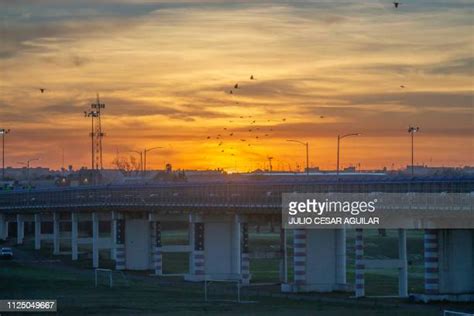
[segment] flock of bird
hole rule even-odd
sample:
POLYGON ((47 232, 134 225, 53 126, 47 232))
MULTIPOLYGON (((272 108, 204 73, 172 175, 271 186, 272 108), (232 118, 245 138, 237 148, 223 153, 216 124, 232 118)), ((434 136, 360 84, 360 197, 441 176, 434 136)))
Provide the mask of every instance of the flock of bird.
MULTIPOLYGON (((234 127, 224 127, 223 132, 213 136, 207 136, 207 141, 214 140, 217 142, 217 146, 220 150, 222 154, 229 150, 233 150, 234 146, 225 147, 227 143, 235 143, 238 138, 243 143, 244 143, 249 147, 256 144, 256 142, 267 137, 274 131, 275 127, 272 125, 268 127, 268 123, 273 123, 277 122, 280 124, 287 121, 285 117, 280 120, 259 120, 259 123, 265 123, 265 125, 258 125, 256 119, 249 115, 247 116, 239 116, 240 120, 251 120, 247 123, 248 128, 234 127)), ((234 95, 237 90, 241 89, 241 87, 237 81, 229 91, 229 95, 234 95)), ((393 4, 396 9, 400 7, 400 2, 394 0, 393 4)), ((249 80, 252 81, 256 80, 255 76, 250 74, 249 80)), ((44 88, 38 88, 41 94, 42 94, 47 90, 44 88)), ((233 123, 238 120, 229 120, 229 123, 233 123)), ((400 85, 400 88, 404 89, 406 85, 400 85)), ((324 119, 324 116, 320 115, 320 119, 324 119)), ((230 156, 235 156, 235 154, 231 152, 230 156)))

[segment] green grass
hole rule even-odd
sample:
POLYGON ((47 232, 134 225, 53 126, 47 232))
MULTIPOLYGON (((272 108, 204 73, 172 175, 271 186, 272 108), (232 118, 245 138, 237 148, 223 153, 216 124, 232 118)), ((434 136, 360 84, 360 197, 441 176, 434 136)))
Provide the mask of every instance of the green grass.
MULTIPOLYGON (((203 302, 202 284, 185 283, 178 281, 172 285, 165 283, 170 280, 166 278, 139 278, 129 274, 130 281, 129 286, 119 286, 111 289, 104 286, 94 288, 92 270, 66 271, 60 268, 49 268, 28 266, 12 262, 2 262, 0 269, 0 297, 12 299, 58 299, 58 310, 60 315, 109 314, 159 314, 163 313, 176 314, 211 314, 220 315, 224 313, 239 315, 265 314, 286 315, 297 313, 301 315, 360 315, 438 315, 431 310, 405 308, 401 307, 386 310, 382 307, 362 307, 350 304, 335 304, 260 297, 255 297, 244 294, 244 299, 257 301, 251 304, 239 304, 231 302, 203 302)), ((233 298, 232 294, 226 298, 233 298)))
MULTIPOLYGON (((297 313, 305 315, 353 315, 436 315, 431 308, 425 309, 414 307, 385 308, 381 306, 365 307, 356 304, 348 298, 350 293, 338 293, 322 295, 317 297, 344 297, 349 304, 322 303, 256 296, 247 289, 243 290, 244 299, 258 302, 254 304, 241 304, 220 302, 204 303, 202 284, 184 282, 178 277, 151 277, 148 272, 127 272, 130 282, 129 287, 122 282, 119 274, 114 275, 118 286, 111 289, 104 286, 94 288, 90 254, 85 253, 80 256, 78 261, 72 261, 69 256, 52 256, 52 244, 44 243, 40 252, 34 251, 31 243, 27 243, 22 249, 46 259, 62 260, 57 269, 52 262, 49 266, 36 266, 32 263, 0 262, 0 298, 47 298, 58 299, 59 312, 66 315, 83 314, 132 314, 143 313, 200 314, 207 313, 219 315, 223 313, 238 314, 268 314, 287 315, 297 313)), ((421 232, 412 231, 408 233, 409 287, 411 293, 421 292, 423 287, 423 260, 422 255, 423 241, 421 232)), ((387 237, 379 237, 376 231, 366 231, 365 237, 365 258, 396 258, 398 249, 396 231, 387 231, 387 237)), ((396 270, 371 270, 366 272, 366 295, 392 295, 397 293, 398 279, 396 270)), ((280 258, 276 257, 253 259, 250 264, 253 283, 279 283, 280 258)), ((279 254, 279 233, 262 232, 249 234, 249 242, 251 253, 279 254)), ((189 264, 188 255, 184 253, 168 253, 163 255, 163 268, 165 273, 187 273, 189 264)), ((213 284, 210 288, 210 295, 215 298, 235 299, 233 284, 213 284)), ((354 282, 354 234, 348 231, 347 250, 348 282, 354 282)), ((163 233, 164 244, 183 244, 187 242, 187 233, 182 230, 171 230, 163 233)), ((114 262, 108 259, 109 251, 101 251, 100 266, 114 269, 114 262)), ((289 281, 293 280, 292 257, 291 234, 289 234, 288 247, 289 281)), ((279 293, 278 286, 265 289, 266 293, 279 293)), ((310 293, 304 296, 315 295, 310 293)))

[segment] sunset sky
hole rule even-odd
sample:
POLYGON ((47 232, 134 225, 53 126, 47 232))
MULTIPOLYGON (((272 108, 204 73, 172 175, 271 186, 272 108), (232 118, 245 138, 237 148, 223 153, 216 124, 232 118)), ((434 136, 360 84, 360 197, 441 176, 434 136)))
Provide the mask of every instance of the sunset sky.
POLYGON ((0 0, 1 27, 0 38, 0 127, 13 130, 6 138, 6 165, 18 167, 17 162, 38 157, 37 165, 60 168, 62 147, 66 162, 76 168, 90 165, 90 121, 83 116, 98 92, 106 106, 103 114, 104 138, 104 166, 110 168, 115 155, 128 156, 127 151, 162 146, 148 156, 149 168, 163 168, 168 161, 175 168, 215 169, 219 167, 231 171, 245 171, 266 167, 268 155, 273 157, 273 169, 295 169, 304 167, 304 147, 285 140, 294 139, 310 142, 310 165, 328 169, 335 169, 337 134, 360 132, 360 136, 342 140, 341 166, 360 165, 362 169, 405 166, 410 163, 410 139, 407 129, 409 125, 421 126, 416 138, 416 163, 457 166, 473 164, 474 118, 473 114, 474 50, 473 1, 403 1, 397 10, 389 0, 351 1, 244 1, 216 0, 212 1, 92 0, 61 1, 57 0, 27 1, 0 0))

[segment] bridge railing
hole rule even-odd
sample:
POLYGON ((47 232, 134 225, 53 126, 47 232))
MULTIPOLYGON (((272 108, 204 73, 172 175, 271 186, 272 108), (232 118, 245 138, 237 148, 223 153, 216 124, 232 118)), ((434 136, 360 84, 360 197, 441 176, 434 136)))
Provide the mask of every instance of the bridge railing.
POLYGON ((278 184, 266 183, 226 183, 132 186, 110 186, 48 189, 5 192, 0 193, 0 209, 6 210, 10 209, 77 206, 115 206, 119 205, 152 206, 201 206, 258 207, 273 207, 281 205, 281 194, 295 192, 301 193, 332 192, 352 193, 385 192, 399 193, 406 192, 448 192, 457 193, 474 191, 474 180, 467 181, 428 181, 417 183, 398 182, 388 183, 381 182, 361 183, 282 183, 278 184))

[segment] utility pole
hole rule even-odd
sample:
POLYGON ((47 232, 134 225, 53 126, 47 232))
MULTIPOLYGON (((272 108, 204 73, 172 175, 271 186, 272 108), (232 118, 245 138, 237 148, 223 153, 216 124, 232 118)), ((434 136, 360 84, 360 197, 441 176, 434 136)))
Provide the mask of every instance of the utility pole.
POLYGON ((146 176, 147 170, 147 153, 153 150, 157 149, 161 149, 164 147, 153 147, 148 149, 146 148, 144 149, 143 154, 143 170, 144 176, 146 176))
POLYGON ((271 174, 272 171, 272 161, 273 157, 269 156, 267 158, 269 162, 269 170, 271 174))
POLYGON ((25 162, 18 162, 19 164, 24 165, 26 166, 27 170, 27 182, 29 187, 31 186, 30 179, 30 163, 33 161, 37 161, 40 159, 38 158, 32 158, 34 159, 29 159, 25 162))
POLYGON ((304 142, 297 140, 286 140, 289 142, 293 142, 298 143, 305 146, 306 152, 306 175, 309 176, 309 142, 304 142))
POLYGON ((339 174, 340 166, 339 168, 340 162, 340 143, 341 139, 348 137, 354 136, 358 136, 361 134, 359 133, 350 133, 352 134, 338 135, 337 138, 337 163, 336 172, 338 177, 339 175, 339 174))
POLYGON ((5 180, 5 135, 9 133, 10 131, 10 129, 6 129, 2 128, 1 130, 0 128, 0 133, 2 136, 2 180, 5 180))
POLYGON ((418 127, 414 127, 410 126, 408 129, 408 133, 412 134, 411 135, 411 175, 413 178, 414 174, 414 134, 420 130, 420 128, 418 127))

